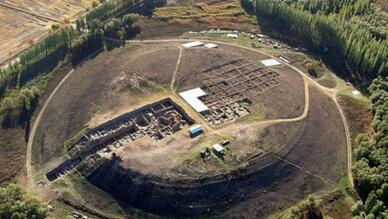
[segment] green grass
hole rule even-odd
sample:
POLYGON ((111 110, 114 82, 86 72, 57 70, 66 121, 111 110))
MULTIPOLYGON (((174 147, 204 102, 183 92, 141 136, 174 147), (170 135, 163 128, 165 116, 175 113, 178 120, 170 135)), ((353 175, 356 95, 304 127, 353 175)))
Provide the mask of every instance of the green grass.
POLYGON ((340 180, 339 183, 340 188, 345 189, 343 190, 348 191, 350 188, 351 190, 351 185, 348 177, 347 176, 343 176, 340 180))
POLYGON ((319 83, 324 86, 330 88, 335 88, 337 86, 337 82, 335 78, 333 73, 326 69, 325 69, 322 76, 317 80, 318 82, 319 83))
POLYGON ((63 153, 65 156, 68 155, 69 151, 74 143, 84 135, 88 130, 88 126, 86 125, 84 125, 81 130, 72 135, 71 137, 64 142, 64 151, 63 153))
POLYGON ((363 107, 368 108, 370 108, 369 107, 371 103, 369 99, 365 96, 361 94, 356 96, 352 94, 352 91, 355 89, 351 87, 349 87, 344 89, 338 93, 338 96, 341 97, 348 99, 357 104, 363 107))
POLYGON ((62 202, 56 201, 50 204, 55 207, 54 208, 53 212, 50 213, 48 218, 54 218, 52 219, 60 218, 64 218, 64 219, 70 215, 71 215, 73 210, 74 210, 72 207, 67 205, 62 202))
POLYGON ((341 178, 338 184, 338 186, 343 192, 346 196, 352 200, 356 197, 358 196, 357 193, 352 187, 349 180, 348 176, 346 175, 341 178))
POLYGON ((66 204, 60 201, 55 201, 50 205, 54 206, 54 211, 49 214, 48 218, 56 219, 58 218, 65 219, 69 218, 70 219, 74 217, 71 217, 71 216, 74 210, 78 212, 83 214, 81 215, 85 215, 89 217, 87 218, 96 218, 95 216, 88 213, 82 211, 78 209, 74 209, 73 207, 66 204))
POLYGON ((53 182, 53 185, 57 188, 61 189, 65 189, 69 188, 69 185, 68 184, 64 179, 60 178, 53 182))
POLYGON ((84 176, 87 177, 99 168, 106 162, 108 161, 106 160, 108 159, 100 157, 102 158, 98 158, 93 164, 94 165, 90 165, 90 162, 83 161, 78 165, 79 166, 75 169, 84 176))
POLYGON ((264 120, 265 116, 265 114, 261 112, 257 111, 258 112, 254 112, 247 115, 236 120, 238 121, 235 122, 247 123, 251 123, 258 122, 264 120))

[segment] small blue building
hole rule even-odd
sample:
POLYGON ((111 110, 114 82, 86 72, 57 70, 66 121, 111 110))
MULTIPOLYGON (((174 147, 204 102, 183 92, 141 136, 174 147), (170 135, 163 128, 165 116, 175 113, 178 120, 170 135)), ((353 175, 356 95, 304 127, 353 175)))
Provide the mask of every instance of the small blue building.
POLYGON ((191 138, 195 138, 197 136, 202 134, 203 133, 203 129, 201 125, 197 125, 193 126, 193 127, 189 129, 189 133, 191 138))

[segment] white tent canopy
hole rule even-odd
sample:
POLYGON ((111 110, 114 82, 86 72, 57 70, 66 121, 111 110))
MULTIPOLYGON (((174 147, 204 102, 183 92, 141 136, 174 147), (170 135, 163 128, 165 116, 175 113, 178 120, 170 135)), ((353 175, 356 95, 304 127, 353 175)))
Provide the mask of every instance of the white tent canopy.
POLYGON ((205 44, 199 41, 193 41, 195 42, 191 42, 187 43, 181 45, 186 48, 197 47, 202 46, 205 44))
POLYGON ((204 45, 206 46, 204 47, 211 48, 218 48, 218 45, 213 43, 208 43, 204 45))
POLYGON ((207 94, 200 88, 196 88, 183 92, 179 93, 180 96, 196 111, 200 113, 208 110, 208 108, 201 100, 197 99, 202 96, 204 96, 207 94))
POLYGON ((281 64, 280 62, 274 59, 267 59, 265 60, 261 60, 261 63, 265 65, 267 67, 279 65, 281 64))

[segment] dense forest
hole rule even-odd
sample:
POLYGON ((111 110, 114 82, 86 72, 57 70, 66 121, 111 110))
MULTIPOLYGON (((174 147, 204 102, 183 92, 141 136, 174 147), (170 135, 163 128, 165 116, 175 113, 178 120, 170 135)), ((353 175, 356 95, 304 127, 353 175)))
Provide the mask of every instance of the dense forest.
MULTIPOLYGON (((46 83, 41 83, 42 76, 46 75, 54 70, 60 63, 69 61, 75 66, 92 54, 100 50, 104 47, 104 36, 112 38, 122 39, 126 39, 132 36, 132 32, 140 31, 132 26, 137 19, 137 15, 126 13, 143 5, 143 1, 135 0, 110 0, 102 3, 89 11, 85 17, 77 20, 75 29, 71 26, 66 26, 58 30, 56 27, 52 34, 37 43, 20 55, 19 60, 11 64, 6 68, 0 70, 0 122, 3 127, 11 127, 19 124, 22 125, 28 120, 46 83)), ((151 9, 166 1, 158 0, 149 0, 146 5, 151 9)))
POLYGON ((372 125, 374 133, 370 135, 365 133, 357 137, 355 149, 355 162, 353 166, 354 176, 356 185, 362 200, 356 203, 352 210, 356 218, 388 218, 388 139, 388 78, 379 77, 373 81, 369 88, 371 102, 372 102, 371 110, 374 115, 372 125))
POLYGON ((281 31, 290 35, 301 41, 305 42, 322 55, 327 57, 329 61, 338 60, 343 60, 345 68, 346 73, 343 77, 355 80, 360 85, 370 85, 368 90, 372 104, 371 109, 374 117, 372 126, 374 133, 359 135, 356 141, 353 169, 356 189, 361 198, 352 208, 354 218, 388 218, 388 90, 388 44, 387 33, 388 15, 382 12, 369 0, 304 0, 241 0, 242 5, 248 13, 256 15, 259 22, 264 19, 270 22, 281 31), (327 53, 321 48, 327 48, 327 53))
POLYGON ((311 0, 307 1, 295 0, 242 0, 242 5, 249 13, 255 13, 259 21, 262 19, 268 20, 288 35, 308 44, 316 51, 328 51, 320 54, 327 59, 328 64, 344 60, 338 66, 338 72, 344 77, 350 79, 363 86, 370 84, 372 80, 378 76, 388 76, 388 40, 385 36, 385 32, 377 32, 379 28, 387 28, 384 24, 388 21, 388 17, 384 16, 375 18, 381 20, 375 21, 376 25, 365 26, 365 22, 360 22, 361 18, 366 17, 370 19, 377 12, 375 6, 368 0, 346 0, 342 1, 330 0, 311 0))

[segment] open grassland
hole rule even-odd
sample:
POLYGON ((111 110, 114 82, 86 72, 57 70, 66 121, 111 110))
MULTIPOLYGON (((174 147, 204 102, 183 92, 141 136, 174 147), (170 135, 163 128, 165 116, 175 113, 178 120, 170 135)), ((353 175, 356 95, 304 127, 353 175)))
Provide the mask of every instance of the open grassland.
POLYGON ((241 7, 238 0, 227 0, 205 1, 197 1, 193 4, 179 6, 168 6, 156 9, 153 17, 166 21, 170 23, 189 25, 204 25, 210 28, 242 29, 248 30, 257 29, 257 25, 254 18, 248 16, 241 7))

